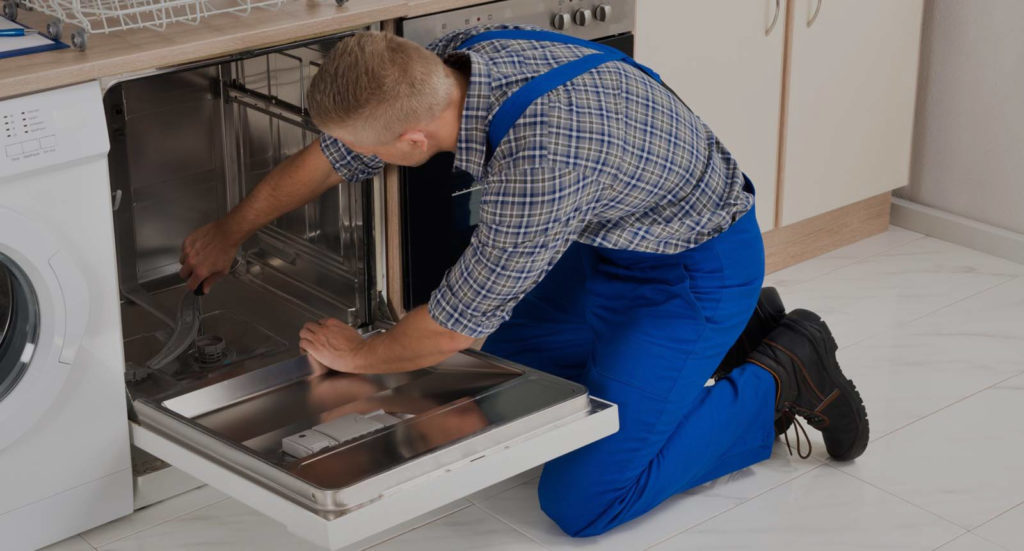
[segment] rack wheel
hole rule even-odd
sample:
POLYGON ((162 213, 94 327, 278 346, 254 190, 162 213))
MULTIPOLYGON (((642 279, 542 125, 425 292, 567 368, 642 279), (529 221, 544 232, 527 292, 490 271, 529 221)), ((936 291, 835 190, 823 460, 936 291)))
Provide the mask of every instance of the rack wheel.
POLYGON ((11 21, 16 21, 18 16, 18 3, 14 0, 4 0, 2 8, 2 13, 3 17, 11 21))
POLYGON ((52 39, 57 41, 61 40, 63 27, 63 22, 59 19, 56 18, 49 21, 46 25, 46 33, 48 37, 52 39))
POLYGON ((71 46, 76 49, 80 51, 84 51, 87 46, 87 34, 83 29, 78 29, 73 31, 70 36, 71 46))

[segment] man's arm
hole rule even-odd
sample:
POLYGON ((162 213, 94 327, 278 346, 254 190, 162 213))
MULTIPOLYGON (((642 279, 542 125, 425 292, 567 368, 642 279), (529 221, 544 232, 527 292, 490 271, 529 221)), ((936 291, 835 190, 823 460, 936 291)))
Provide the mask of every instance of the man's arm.
POLYGON ((444 328, 433 320, 424 305, 411 311, 389 331, 364 340, 354 329, 334 318, 306 324, 300 332, 300 347, 316 360, 336 370, 351 373, 385 373, 409 371, 433 365, 472 345, 475 339, 444 328))
POLYGON ((182 248, 180 277, 188 280, 189 289, 194 289, 205 281, 204 290, 208 290, 215 281, 226 274, 238 248, 244 241, 263 226, 280 216, 308 202, 342 181, 322 151, 319 142, 314 142, 282 162, 269 173, 243 201, 224 217, 200 228, 187 237, 182 248))
POLYGON ((524 170, 491 178, 490 189, 494 196, 481 202, 481 222, 466 250, 444 279, 427 306, 416 308, 387 333, 364 341, 354 329, 337 320, 330 319, 306 325, 300 334, 300 347, 325 366, 342 372, 367 373, 407 371, 430 366, 473 344, 475 339, 493 332, 509 315, 515 304, 540 281, 578 234, 582 225, 581 212, 584 206, 587 175, 574 170, 540 169, 524 170))
POLYGON ((332 187, 341 183, 342 179, 335 171, 323 153, 318 142, 313 142, 275 167, 243 201, 224 218, 236 238, 240 237, 242 242, 260 228, 282 215, 311 201, 332 187))

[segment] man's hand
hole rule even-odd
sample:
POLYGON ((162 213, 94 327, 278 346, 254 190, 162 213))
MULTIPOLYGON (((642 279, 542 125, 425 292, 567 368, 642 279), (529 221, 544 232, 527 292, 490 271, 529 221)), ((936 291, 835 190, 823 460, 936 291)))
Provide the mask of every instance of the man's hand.
POLYGON ((306 323, 300 332, 300 348, 317 362, 333 370, 350 373, 361 373, 366 371, 359 361, 358 354, 365 342, 363 338, 355 329, 336 319, 324 319, 317 322, 306 323))
POLYGON ((310 144, 275 167, 244 200, 226 216, 193 232, 184 242, 180 261, 183 266, 180 272, 181 277, 188 280, 188 286, 193 290, 203 283, 205 292, 218 279, 226 275, 237 250, 244 240, 264 226, 285 213, 304 205, 330 188, 339 184, 341 179, 322 152, 318 141, 310 144))
POLYGON ((199 228, 187 237, 182 246, 180 261, 182 265, 179 275, 186 280, 188 287, 193 290, 202 285, 204 294, 219 279, 227 274, 240 244, 234 234, 226 226, 226 221, 222 219, 199 228))
POLYGON ((364 339, 354 329, 335 319, 327 319, 305 325, 300 333, 300 348, 308 354, 315 369, 318 363, 338 371, 361 374, 406 372, 431 366, 472 345, 475 339, 444 328, 431 319, 426 305, 412 310, 398 323, 387 331, 364 339))

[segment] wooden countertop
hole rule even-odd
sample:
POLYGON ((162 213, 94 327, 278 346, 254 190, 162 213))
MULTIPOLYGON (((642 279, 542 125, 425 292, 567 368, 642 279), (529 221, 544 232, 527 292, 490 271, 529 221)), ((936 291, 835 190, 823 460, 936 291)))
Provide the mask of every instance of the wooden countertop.
MULTIPOLYGON (((277 10, 256 8, 246 17, 229 14, 212 16, 195 25, 180 23, 169 25, 165 31, 137 29, 106 34, 90 34, 85 52, 68 49, 9 58, 0 60, 0 98, 13 96, 101 78, 147 71, 257 48, 320 36, 377 22, 406 16, 413 7, 417 14, 435 12, 482 2, 469 0, 351 0, 343 7, 337 7, 333 0, 288 0, 277 10)), ((40 13, 20 10, 19 22, 43 30, 48 17, 40 13)))

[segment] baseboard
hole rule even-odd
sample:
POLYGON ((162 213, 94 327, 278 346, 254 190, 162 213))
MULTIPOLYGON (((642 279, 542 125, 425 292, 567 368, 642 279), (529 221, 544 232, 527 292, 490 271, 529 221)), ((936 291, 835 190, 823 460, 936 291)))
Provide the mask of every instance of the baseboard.
POLYGON ((910 230, 1016 262, 1024 264, 1024 235, 941 210, 899 198, 892 198, 892 224, 910 230))
POLYGON ((782 227, 776 228, 764 234, 766 257, 766 272, 771 273, 883 232, 888 228, 890 217, 891 193, 885 193, 782 227))

